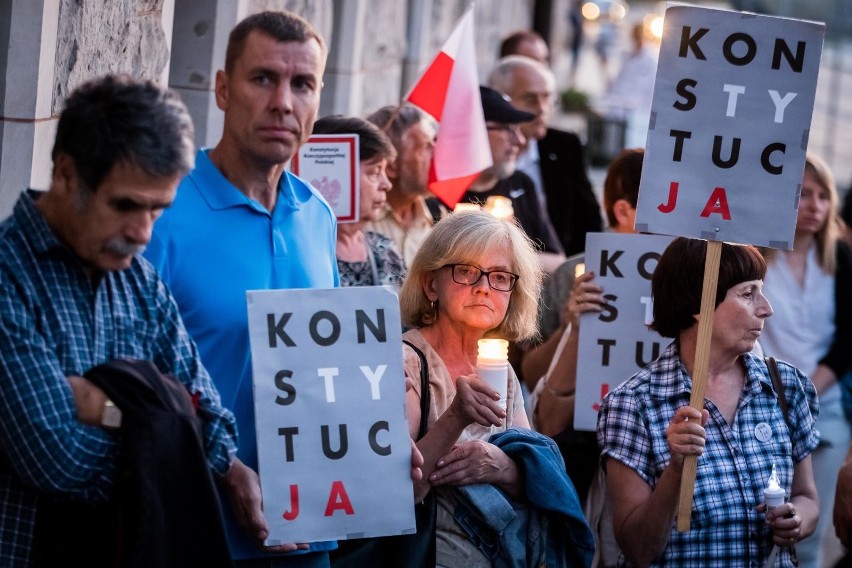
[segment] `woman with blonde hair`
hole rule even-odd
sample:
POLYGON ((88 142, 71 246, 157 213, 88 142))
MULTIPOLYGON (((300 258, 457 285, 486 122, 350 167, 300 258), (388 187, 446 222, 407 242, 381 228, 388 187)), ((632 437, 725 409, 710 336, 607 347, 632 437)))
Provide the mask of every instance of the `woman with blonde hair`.
MULTIPOLYGON (((769 251, 765 290, 775 309, 775 314, 767 323, 760 341, 764 353, 790 363, 809 375, 817 390, 820 406, 819 417, 816 425, 820 432, 820 444, 813 454, 815 478, 822 511, 830 511, 834 501, 837 474, 850 443, 850 427, 844 416, 840 380, 848 372, 852 359, 852 264, 849 249, 841 239, 844 227, 838 212, 839 200, 834 179, 827 165, 817 156, 808 153, 800 195, 797 222, 792 250, 769 251)), ((821 540, 831 525, 831 514, 822 513, 815 533, 799 545, 799 558, 802 566, 822 567, 821 540)))
MULTIPOLYGON (((554 442, 530 430, 517 377, 509 367, 505 408, 497 403, 501 396, 477 376, 477 341, 490 336, 515 341, 535 336, 537 305, 542 275, 533 243, 515 223, 480 212, 454 213, 436 224, 412 261, 407 278, 399 293, 403 323, 413 329, 405 333, 404 364, 409 383, 407 409, 411 434, 424 457, 423 479, 415 484, 415 498, 419 501, 432 491, 437 502, 436 531, 437 566, 485 567, 501 561, 535 565, 556 553, 563 558, 590 555, 593 541, 554 442), (550 518, 541 531, 500 529, 483 541, 483 532, 490 532, 498 511, 512 511, 512 522, 534 522, 535 514, 525 517, 518 504, 526 511, 543 510, 550 518), (422 412, 427 412, 425 436, 419 436, 422 412), (543 537, 536 544, 522 538, 535 532, 543 537), (428 377, 428 393, 423 392, 421 380, 428 377), (421 405, 427 393, 430 402, 427 408, 421 405)), ((566 560, 553 565, 573 565, 566 560)))

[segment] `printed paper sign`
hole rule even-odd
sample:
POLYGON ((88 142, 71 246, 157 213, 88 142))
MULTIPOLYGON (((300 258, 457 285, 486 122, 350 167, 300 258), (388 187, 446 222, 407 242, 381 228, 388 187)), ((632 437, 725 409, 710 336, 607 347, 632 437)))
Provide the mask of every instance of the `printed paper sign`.
POLYGON ((411 445, 405 410, 405 387, 398 297, 390 287, 354 287, 325 290, 247 291, 260 476, 265 515, 270 531, 266 546, 290 542, 308 542, 410 533, 415 531, 413 489, 410 474, 411 445))
POLYGON ((318 190, 329 204, 337 217, 338 222, 354 222, 359 220, 359 137, 354 133, 344 135, 315 135, 310 137, 293 158, 291 166, 293 173, 305 180, 318 190))
POLYGON ((601 312, 586 312, 581 317, 578 344, 578 358, 574 429, 594 431, 601 402, 606 394, 655 359, 671 341, 648 329, 647 325, 652 321, 651 278, 660 257, 673 238, 668 236, 608 233, 588 233, 586 241, 585 270, 595 272, 595 282, 603 288, 606 304, 601 312))
POLYGON ((692 6, 671 6, 666 13, 636 217, 637 231, 791 249, 810 127, 825 25, 818 23, 692 6))

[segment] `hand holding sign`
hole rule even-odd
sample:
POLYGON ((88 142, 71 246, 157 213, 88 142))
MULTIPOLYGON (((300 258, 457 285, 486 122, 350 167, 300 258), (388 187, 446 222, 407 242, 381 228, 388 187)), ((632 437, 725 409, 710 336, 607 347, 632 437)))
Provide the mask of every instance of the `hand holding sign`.
MULTIPOLYGON (((673 6, 667 9, 656 81, 652 113, 636 217, 636 230, 710 240, 706 261, 690 404, 697 409, 703 408, 721 241, 789 249, 792 245, 799 191, 802 178, 824 30, 823 24, 689 6, 673 6)), ((685 461, 678 516, 678 531, 689 530, 697 460, 692 456, 685 461)))

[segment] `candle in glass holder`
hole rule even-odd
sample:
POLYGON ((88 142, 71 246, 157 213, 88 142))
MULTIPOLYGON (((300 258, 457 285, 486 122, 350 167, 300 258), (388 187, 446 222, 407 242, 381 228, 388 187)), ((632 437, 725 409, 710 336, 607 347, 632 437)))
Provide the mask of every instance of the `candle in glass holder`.
POLYGON ((575 266, 574 277, 576 278, 585 273, 585 264, 583 263, 579 263, 575 266))
POLYGON ((479 211, 481 208, 478 204, 474 203, 466 203, 468 202, 462 203, 460 202, 455 205, 453 212, 475 211, 479 211))
POLYGON ((509 219, 514 216, 514 212, 511 199, 501 196, 491 196, 486 199, 484 206, 485 211, 500 219, 509 219))
POLYGON ((477 371, 478 377, 501 395, 498 404, 505 410, 507 406, 508 376, 508 341, 501 339, 479 339, 478 344, 477 371))

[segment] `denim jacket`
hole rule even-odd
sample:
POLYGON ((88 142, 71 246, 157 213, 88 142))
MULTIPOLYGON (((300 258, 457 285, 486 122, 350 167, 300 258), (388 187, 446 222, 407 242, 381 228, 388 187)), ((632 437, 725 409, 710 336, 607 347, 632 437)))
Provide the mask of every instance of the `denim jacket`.
POLYGON ((537 567, 542 565, 560 567, 591 567, 595 544, 592 533, 584 517, 576 491, 565 473, 563 460, 555 443, 550 438, 527 429, 511 428, 490 437, 489 442, 501 448, 523 471, 525 502, 515 502, 501 490, 491 484, 477 484, 457 487, 457 504, 454 517, 495 567, 537 567))

